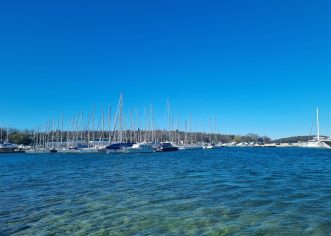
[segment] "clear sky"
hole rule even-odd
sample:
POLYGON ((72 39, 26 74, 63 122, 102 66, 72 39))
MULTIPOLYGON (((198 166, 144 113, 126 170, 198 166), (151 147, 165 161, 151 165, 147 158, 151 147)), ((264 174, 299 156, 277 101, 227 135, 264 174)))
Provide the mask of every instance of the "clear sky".
POLYGON ((248 1, 244 0, 212 1, 121 1, 2 1, 0 9, 0 80, 1 96, 0 125, 21 128, 32 128, 62 113, 73 114, 90 111, 95 104, 97 110, 111 105, 115 108, 121 90, 124 96, 124 110, 137 108, 143 113, 143 107, 153 104, 155 115, 161 126, 167 99, 171 101, 172 113, 186 119, 191 111, 195 129, 208 129, 208 119, 216 115, 219 132, 241 134, 253 132, 275 138, 296 135, 308 135, 314 118, 316 106, 320 108, 322 134, 331 135, 331 1, 288 1, 248 1))

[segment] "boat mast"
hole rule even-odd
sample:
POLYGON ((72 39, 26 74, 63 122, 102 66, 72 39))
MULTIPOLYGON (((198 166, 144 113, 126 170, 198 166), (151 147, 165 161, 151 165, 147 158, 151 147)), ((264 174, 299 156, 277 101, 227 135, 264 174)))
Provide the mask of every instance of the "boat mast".
POLYGON ((179 112, 177 115, 177 144, 179 147, 180 143, 180 138, 181 140, 180 133, 180 121, 179 112))
POLYGON ((63 139, 63 135, 64 129, 63 131, 64 127, 64 112, 62 115, 61 127, 61 131, 60 136, 61 134, 60 138, 61 146, 62 146, 63 139))
POLYGON ((9 141, 9 128, 7 126, 6 139, 7 144, 9 141))
POLYGON ((102 112, 101 116, 102 114, 101 121, 101 133, 99 137, 99 145, 103 142, 104 134, 104 129, 105 125, 104 118, 104 108, 102 108, 102 112))
POLYGON ((112 144, 111 143, 111 106, 109 106, 108 115, 108 119, 107 117, 108 123, 108 145, 112 144))
POLYGON ((192 145, 192 138, 193 140, 192 131, 192 114, 190 111, 189 118, 189 125, 188 123, 189 135, 190 139, 189 140, 189 144, 192 145))
POLYGON ((129 110, 130 121, 130 125, 129 138, 130 142, 134 142, 133 139, 133 120, 131 108, 129 110))
POLYGON ((320 134, 319 119, 319 109, 318 108, 316 109, 317 121, 316 119, 317 123, 317 139, 319 143, 320 140, 320 134))
POLYGON ((87 139, 87 147, 90 148, 90 127, 91 113, 88 113, 87 128, 87 135, 86 133, 87 137, 86 136, 87 139))
POLYGON ((138 132, 139 142, 140 142, 144 141, 142 140, 143 132, 142 130, 143 128, 142 120, 140 118, 139 112, 140 111, 136 110, 137 120, 138 125, 138 129, 139 133, 138 132))
POLYGON ((54 147, 54 119, 50 121, 50 125, 51 139, 52 144, 51 145, 52 150, 54 147))
POLYGON ((153 116, 153 108, 151 104, 150 105, 150 125, 149 123, 151 132, 150 134, 150 138, 149 142, 150 141, 152 142, 154 139, 154 128, 153 121, 154 123, 153 116))
POLYGON ((170 102, 168 98, 167 103, 167 107, 168 123, 168 136, 169 134, 168 139, 169 137, 168 141, 171 142, 172 137, 171 130, 171 115, 170 106, 170 102))
POLYGON ((188 144, 188 136, 187 138, 188 134, 188 122, 189 121, 185 120, 185 133, 184 140, 184 144, 188 144))
POLYGON ((70 146, 70 141, 71 135, 70 130, 71 118, 70 114, 69 114, 67 126, 66 139, 66 144, 68 149, 70 146))
POLYGON ((215 114, 214 121, 214 135, 215 139, 214 139, 216 143, 218 142, 217 137, 217 131, 218 133, 217 126, 217 119, 215 114))
POLYGON ((95 142, 95 106, 93 106, 92 113, 92 136, 93 146, 95 145, 94 140, 95 142))
POLYGON ((123 126, 122 121, 123 123, 122 116, 123 109, 122 92, 120 95, 119 108, 120 108, 119 112, 120 132, 120 136, 119 140, 122 144, 123 140, 123 126))
POLYGON ((84 115, 82 111, 81 116, 80 128, 79 126, 80 130, 80 142, 83 143, 84 141, 85 128, 84 125, 84 115))

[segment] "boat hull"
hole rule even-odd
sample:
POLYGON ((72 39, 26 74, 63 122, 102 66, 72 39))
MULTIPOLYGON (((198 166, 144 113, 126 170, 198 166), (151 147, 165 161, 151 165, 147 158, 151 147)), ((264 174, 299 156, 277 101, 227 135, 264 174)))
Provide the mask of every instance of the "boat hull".
POLYGON ((127 153, 128 154, 133 153, 131 154, 136 153, 152 153, 155 151, 152 149, 145 149, 133 148, 129 148, 124 150, 123 149, 123 153, 127 153))
POLYGON ((172 152, 177 151, 180 149, 177 147, 165 147, 167 148, 162 148, 157 151, 161 152, 172 152))
POLYGON ((8 154, 11 153, 9 154, 16 153, 25 153, 25 151, 23 150, 0 150, 0 154, 8 154))
POLYGON ((183 146, 178 148, 180 149, 178 150, 199 150, 203 149, 203 147, 197 146, 189 146, 187 147, 183 146))

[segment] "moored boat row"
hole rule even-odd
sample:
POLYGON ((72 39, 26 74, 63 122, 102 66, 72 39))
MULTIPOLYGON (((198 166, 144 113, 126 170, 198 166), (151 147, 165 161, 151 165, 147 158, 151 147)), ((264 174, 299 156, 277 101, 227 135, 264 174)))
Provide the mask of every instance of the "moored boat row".
POLYGON ((55 121, 46 122, 45 126, 41 128, 38 127, 30 133, 30 139, 29 146, 21 146, 14 144, 8 142, 9 133, 8 128, 6 133, 7 139, 2 138, 3 129, 0 129, 0 153, 17 153, 21 152, 34 153, 140 153, 163 152, 193 150, 198 150, 202 149, 207 150, 218 149, 226 147, 285 147, 289 146, 293 147, 322 148, 331 148, 331 138, 321 137, 319 131, 318 108, 317 111, 317 137, 307 142, 291 143, 288 145, 277 143, 270 143, 271 139, 265 136, 261 137, 253 134, 249 134, 243 138, 233 135, 224 135, 222 139, 216 129, 216 116, 214 128, 211 133, 199 132, 193 132, 191 125, 191 113, 184 132, 180 131, 179 118, 177 128, 173 128, 173 119, 170 112, 170 106, 169 101, 167 104, 169 123, 168 129, 157 129, 155 124, 152 107, 148 112, 146 108, 144 117, 146 124, 142 125, 136 112, 136 121, 134 121, 131 111, 129 115, 130 119, 130 129, 123 117, 123 106, 122 95, 120 95, 118 107, 113 118, 111 116, 111 108, 106 119, 103 110, 97 128, 94 125, 95 121, 94 112, 88 115, 88 119, 84 119, 82 114, 72 118, 69 116, 68 122, 64 124, 65 120, 63 116, 61 122, 58 118, 57 126, 55 121))

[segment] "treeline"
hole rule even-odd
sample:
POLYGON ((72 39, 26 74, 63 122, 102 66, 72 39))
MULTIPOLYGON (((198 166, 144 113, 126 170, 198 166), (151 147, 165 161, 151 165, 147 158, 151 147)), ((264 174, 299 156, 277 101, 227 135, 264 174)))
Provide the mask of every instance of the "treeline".
POLYGON ((33 130, 23 130, 23 131, 11 128, 9 129, 0 128, 0 142, 8 141, 13 143, 27 145, 31 145, 33 141, 33 130))
MULTIPOLYGON (((186 132, 177 130, 173 131, 158 130, 152 131, 147 131, 137 130, 135 131, 127 130, 122 132, 123 137, 123 141, 127 142, 139 140, 154 141, 154 140, 163 141, 171 141, 177 143, 223 143, 238 142, 236 143, 244 142, 251 143, 249 142, 264 143, 266 144, 271 142, 270 138, 266 136, 261 136, 252 133, 245 135, 228 135, 211 133, 195 132, 186 132)), ((0 128, 0 143, 7 140, 12 143, 27 145, 33 145, 41 135, 49 142, 53 141, 54 142, 62 140, 64 142, 68 140, 74 139, 79 140, 89 141, 107 140, 110 138, 113 142, 115 137, 119 137, 118 131, 113 131, 109 132, 105 131, 85 131, 81 132, 61 131, 58 130, 45 132, 36 132, 32 130, 28 130, 8 129, 0 128)))
POLYGON ((256 134, 250 133, 246 135, 221 135, 222 142, 226 143, 229 142, 238 142, 236 143, 244 142, 248 143, 253 142, 264 144, 268 144, 272 142, 271 138, 270 138, 267 136, 260 136, 256 134))

